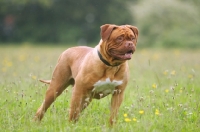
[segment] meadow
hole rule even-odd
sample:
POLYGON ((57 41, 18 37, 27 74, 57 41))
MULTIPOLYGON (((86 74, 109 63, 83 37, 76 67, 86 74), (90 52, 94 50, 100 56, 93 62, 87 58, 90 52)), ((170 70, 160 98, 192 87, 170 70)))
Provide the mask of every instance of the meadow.
POLYGON ((42 102, 47 88, 45 84, 39 82, 38 79, 50 79, 58 58, 62 51, 63 51, 68 47, 57 47, 25 46, 5 46, 0 48, 0 123, 0 131, 11 132, 47 132, 52 131, 67 132, 71 132, 75 131, 80 132, 100 131, 105 132, 167 132, 171 131, 176 132, 200 132, 200 50, 175 49, 142 49, 138 48, 133 57, 129 62, 130 68, 130 79, 125 92, 125 97, 119 111, 117 124, 110 128, 108 123, 109 113, 110 96, 104 98, 100 100, 94 100, 82 114, 77 124, 68 122, 68 117, 69 105, 71 94, 71 88, 68 88, 68 91, 63 93, 48 110, 44 118, 41 123, 34 122, 33 119, 35 112, 42 102))

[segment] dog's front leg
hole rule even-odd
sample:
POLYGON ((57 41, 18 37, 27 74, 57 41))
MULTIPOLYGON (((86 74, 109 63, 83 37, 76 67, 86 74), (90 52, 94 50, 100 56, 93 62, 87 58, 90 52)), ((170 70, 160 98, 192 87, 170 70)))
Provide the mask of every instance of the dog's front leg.
POLYGON ((113 93, 111 101, 111 111, 110 115, 111 113, 110 118, 110 125, 112 126, 116 121, 116 117, 120 106, 123 100, 123 95, 124 95, 123 91, 121 91, 120 89, 118 90, 117 91, 113 93))
POLYGON ((79 117, 81 111, 87 107, 91 101, 92 99, 89 97, 87 97, 83 90, 78 88, 75 86, 74 85, 72 96, 70 107, 69 116, 69 121, 77 121, 79 117))

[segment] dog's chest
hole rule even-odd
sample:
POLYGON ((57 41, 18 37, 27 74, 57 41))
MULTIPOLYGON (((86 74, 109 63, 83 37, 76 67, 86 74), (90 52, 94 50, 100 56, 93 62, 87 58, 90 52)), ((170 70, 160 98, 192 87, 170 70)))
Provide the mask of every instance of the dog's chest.
POLYGON ((115 90, 116 86, 118 86, 122 84, 124 82, 121 80, 112 80, 111 82, 110 78, 105 79, 107 80, 100 80, 98 81, 93 85, 94 87, 92 91, 94 93, 100 94, 107 95, 111 93, 115 90))

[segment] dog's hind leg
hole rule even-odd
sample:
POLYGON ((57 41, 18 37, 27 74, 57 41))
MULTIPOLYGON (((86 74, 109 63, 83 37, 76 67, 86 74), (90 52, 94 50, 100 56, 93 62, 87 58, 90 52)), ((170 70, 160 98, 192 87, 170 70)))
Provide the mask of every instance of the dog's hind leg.
POLYGON ((44 114, 46 111, 55 100, 66 88, 68 86, 74 82, 72 78, 71 77, 71 71, 69 66, 63 65, 62 64, 64 63, 58 63, 53 73, 52 79, 50 84, 46 92, 45 98, 42 104, 38 109, 35 116, 35 120, 41 120, 43 118, 44 114))

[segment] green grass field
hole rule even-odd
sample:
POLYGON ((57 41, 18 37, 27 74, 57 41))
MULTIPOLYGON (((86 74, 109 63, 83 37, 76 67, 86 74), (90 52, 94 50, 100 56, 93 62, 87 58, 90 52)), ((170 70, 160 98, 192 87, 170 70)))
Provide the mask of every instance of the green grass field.
POLYGON ((41 47, 23 46, 21 47, 0 47, 0 119, 0 131, 15 132, 59 132, 90 132, 96 132, 100 131, 107 132, 168 132, 196 132, 200 131, 200 50, 172 49, 137 49, 132 60, 129 61, 130 67, 130 80, 126 89, 123 104, 121 105, 117 124, 110 128, 108 123, 109 115, 110 96, 104 98, 100 100, 94 100, 82 114, 79 121, 75 124, 68 122, 68 117, 69 105, 71 94, 71 89, 70 87, 68 93, 64 92, 48 110, 44 118, 40 124, 33 121, 34 114, 41 103, 42 103, 47 86, 39 82, 38 79, 49 79, 59 56, 67 47, 41 47))

